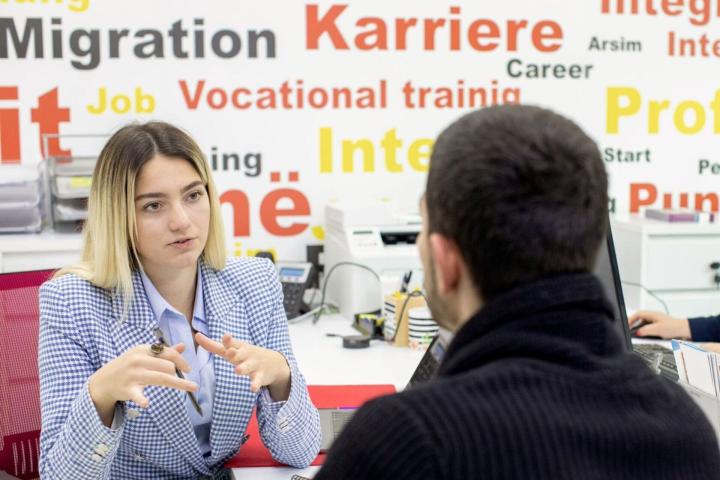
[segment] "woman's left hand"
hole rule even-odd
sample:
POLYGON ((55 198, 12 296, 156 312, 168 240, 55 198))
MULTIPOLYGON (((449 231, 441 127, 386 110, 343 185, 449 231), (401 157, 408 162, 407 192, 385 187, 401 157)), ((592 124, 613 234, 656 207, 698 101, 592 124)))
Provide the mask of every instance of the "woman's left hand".
POLYGON ((233 338, 228 332, 222 336, 222 343, 213 340, 200 333, 195 333, 197 344, 209 352, 222 357, 234 365, 236 374, 249 376, 251 381, 251 390, 256 393, 262 386, 267 386, 274 401, 283 401, 288 399, 290 391, 291 372, 287 361, 283 355, 278 352, 249 344, 233 338))

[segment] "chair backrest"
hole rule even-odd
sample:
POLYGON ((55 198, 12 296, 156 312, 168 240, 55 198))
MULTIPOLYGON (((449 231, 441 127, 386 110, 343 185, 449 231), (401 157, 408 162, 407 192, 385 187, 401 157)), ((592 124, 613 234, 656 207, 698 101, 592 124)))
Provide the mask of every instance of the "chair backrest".
POLYGON ((39 313, 38 292, 40 285, 53 274, 53 270, 34 271, 0 274, 0 470, 21 479, 38 478, 39 440, 41 423, 39 393, 38 354, 38 339, 39 313))

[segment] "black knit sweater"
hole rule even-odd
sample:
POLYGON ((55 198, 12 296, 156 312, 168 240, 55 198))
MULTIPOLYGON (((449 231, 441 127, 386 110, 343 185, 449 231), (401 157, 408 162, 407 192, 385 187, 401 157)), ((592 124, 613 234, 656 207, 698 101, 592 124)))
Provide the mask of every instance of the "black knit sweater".
POLYGON ((715 434, 701 411, 679 386, 652 373, 639 358, 625 351, 613 325, 612 314, 598 281, 588 273, 549 278, 513 290, 490 302, 463 326, 450 345, 437 378, 426 385, 369 402, 359 410, 333 446, 316 480, 365 479, 544 479, 553 480, 648 479, 687 480, 720 478, 720 455, 715 434))

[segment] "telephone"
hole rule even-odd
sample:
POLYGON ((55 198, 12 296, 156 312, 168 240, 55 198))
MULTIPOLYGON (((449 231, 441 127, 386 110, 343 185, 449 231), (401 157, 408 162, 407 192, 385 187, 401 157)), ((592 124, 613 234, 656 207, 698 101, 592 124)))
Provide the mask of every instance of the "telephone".
POLYGON ((314 269, 312 263, 304 262, 277 262, 276 265, 282 286, 284 299, 283 300, 285 310, 287 318, 291 319, 309 310, 303 300, 303 296, 306 290, 313 281, 314 269))

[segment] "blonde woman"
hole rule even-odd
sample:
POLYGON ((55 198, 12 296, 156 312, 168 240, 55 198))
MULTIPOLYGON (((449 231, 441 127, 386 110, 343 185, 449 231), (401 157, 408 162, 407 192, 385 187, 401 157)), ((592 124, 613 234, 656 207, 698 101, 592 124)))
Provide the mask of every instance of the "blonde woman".
POLYGON ((279 281, 271 263, 260 259, 226 259, 218 196, 206 162, 197 144, 182 130, 162 122, 126 126, 112 136, 100 154, 93 176, 81 263, 61 270, 41 288, 39 358, 42 418, 40 467, 42 478, 60 479, 125 478, 194 478, 218 474, 224 462, 240 449, 252 410, 256 406, 262 439, 276 460, 299 468, 308 465, 318 453, 320 440, 319 420, 291 350, 279 281))

